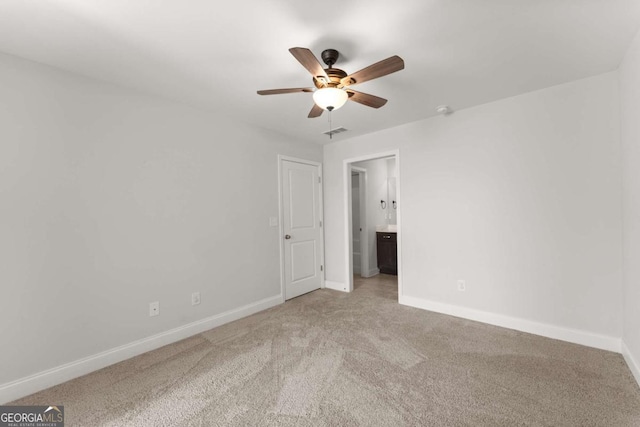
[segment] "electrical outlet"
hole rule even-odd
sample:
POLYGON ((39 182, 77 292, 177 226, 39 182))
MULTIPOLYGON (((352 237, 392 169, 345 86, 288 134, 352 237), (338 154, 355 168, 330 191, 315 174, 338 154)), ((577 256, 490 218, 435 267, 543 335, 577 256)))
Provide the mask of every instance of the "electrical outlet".
POLYGON ((200 304, 201 301, 199 292, 193 292, 191 296, 191 302, 193 306, 200 304))
POLYGON ((149 316, 151 317, 160 315, 159 314, 159 302, 155 301, 157 302, 153 302, 149 303, 149 316))
POLYGON ((458 279, 457 284, 458 291, 464 292, 466 289, 466 284, 465 280, 459 280, 458 279))

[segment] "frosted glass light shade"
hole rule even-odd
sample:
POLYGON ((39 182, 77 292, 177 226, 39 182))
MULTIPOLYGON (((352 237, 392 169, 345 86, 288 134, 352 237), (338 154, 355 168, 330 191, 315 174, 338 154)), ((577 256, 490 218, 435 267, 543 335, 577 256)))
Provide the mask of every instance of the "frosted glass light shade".
POLYGON ((331 87, 327 87, 316 90, 313 95, 314 102, 320 107, 326 110, 334 110, 338 109, 344 105, 348 98, 347 92, 341 89, 331 87))

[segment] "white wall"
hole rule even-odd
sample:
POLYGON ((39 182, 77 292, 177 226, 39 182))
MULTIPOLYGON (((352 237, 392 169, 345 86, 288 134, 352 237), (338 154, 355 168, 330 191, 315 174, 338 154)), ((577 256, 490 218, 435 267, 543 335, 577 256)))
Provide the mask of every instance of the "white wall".
POLYGON ((325 146, 324 151, 327 280, 345 283, 344 206, 343 159, 400 149, 399 171, 402 224, 401 302, 610 349, 618 349, 622 332, 621 269, 621 160, 617 76, 614 72, 514 97, 325 146), (456 279, 466 279, 466 293, 456 291, 456 279))
POLYGON ((636 378, 640 384, 640 32, 632 44, 620 68, 621 120, 621 134, 623 157, 623 223, 624 279, 624 324, 623 341, 626 348, 622 349, 636 378))
POLYGON ((321 147, 252 128, 209 113, 76 76, 10 56, 0 55, 0 277, 2 293, 0 302, 0 390, 0 402, 16 395, 1 385, 177 327, 261 301, 280 301, 279 229, 269 227, 269 217, 278 215, 277 154, 283 154, 318 161, 323 157, 321 147), (150 301, 160 301, 160 317, 147 316, 150 301), (201 291, 202 304, 192 308, 190 298, 192 291, 201 291))
POLYGON ((389 206, 388 213, 388 224, 397 225, 397 201, 396 190, 397 186, 395 177, 397 177, 396 168, 396 163, 397 163, 395 158, 387 158, 387 170, 388 192, 388 197, 387 197, 389 206), (394 209, 394 201, 396 202, 394 209))

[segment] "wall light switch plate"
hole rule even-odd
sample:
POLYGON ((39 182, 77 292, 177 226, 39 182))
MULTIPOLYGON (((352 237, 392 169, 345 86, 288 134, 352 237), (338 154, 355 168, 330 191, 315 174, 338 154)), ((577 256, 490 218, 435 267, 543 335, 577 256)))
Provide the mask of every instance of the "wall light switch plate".
POLYGON ((465 280, 459 280, 458 279, 457 284, 458 291, 461 291, 462 292, 466 290, 466 284, 465 280))
POLYGON ((269 217, 269 223, 270 227, 277 227, 278 225, 278 218, 276 217, 269 217))

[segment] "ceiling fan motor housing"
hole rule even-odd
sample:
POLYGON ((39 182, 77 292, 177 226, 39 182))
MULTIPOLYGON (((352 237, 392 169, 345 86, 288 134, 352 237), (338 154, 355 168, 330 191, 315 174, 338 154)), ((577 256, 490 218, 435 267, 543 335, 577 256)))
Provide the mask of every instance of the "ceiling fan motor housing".
POLYGON ((325 87, 336 87, 341 84, 341 79, 347 76, 346 72, 340 69, 332 67, 336 62, 339 57, 339 52, 334 49, 326 49, 321 54, 321 58, 328 67, 325 71, 329 79, 326 83, 323 75, 322 79, 318 79, 319 76, 313 78, 314 85, 319 89, 325 87))
POLYGON ((324 81, 324 77, 320 80, 314 77, 313 80, 315 86, 319 89, 325 87, 337 87, 341 83, 341 79, 347 76, 346 72, 340 69, 334 68, 328 68, 324 70, 329 78, 329 81, 325 83, 324 81))

